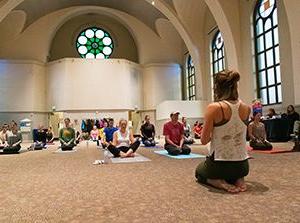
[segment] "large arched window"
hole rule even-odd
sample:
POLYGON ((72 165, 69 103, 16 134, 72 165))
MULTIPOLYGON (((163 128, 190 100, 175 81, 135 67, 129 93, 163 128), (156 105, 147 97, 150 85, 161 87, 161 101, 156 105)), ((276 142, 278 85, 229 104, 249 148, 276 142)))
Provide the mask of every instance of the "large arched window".
POLYGON ((276 0, 258 0, 255 9, 253 18, 254 20, 254 33, 255 49, 256 71, 257 81, 258 97, 261 98, 263 105, 277 104, 282 102, 281 79, 280 65, 279 48, 278 22, 277 17, 277 9, 276 0))
POLYGON ((211 45, 211 83, 212 95, 212 99, 214 99, 214 75, 219 72, 224 70, 225 68, 225 52, 224 41, 221 32, 218 30, 215 34, 212 40, 211 45))
POLYGON ((212 41, 211 47, 212 51, 212 73, 213 75, 225 69, 225 56, 224 41, 220 31, 217 31, 212 41))
POLYGON ((186 63, 186 81, 187 99, 190 100, 196 100, 195 83, 195 70, 194 65, 192 59, 190 55, 188 55, 186 63))
POLYGON ((82 31, 77 38, 76 44, 77 50, 81 57, 83 58, 94 59, 94 58, 105 59, 109 58, 113 51, 113 42, 111 37, 108 32, 102 29, 94 27, 90 28, 88 28, 82 31))

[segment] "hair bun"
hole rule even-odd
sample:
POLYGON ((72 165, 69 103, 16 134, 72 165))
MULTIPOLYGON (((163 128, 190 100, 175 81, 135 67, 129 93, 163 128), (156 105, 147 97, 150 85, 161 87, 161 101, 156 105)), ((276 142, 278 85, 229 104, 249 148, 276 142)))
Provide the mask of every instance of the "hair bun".
POLYGON ((229 71, 228 74, 228 81, 232 83, 235 83, 239 81, 240 80, 240 76, 238 72, 234 71, 229 71))

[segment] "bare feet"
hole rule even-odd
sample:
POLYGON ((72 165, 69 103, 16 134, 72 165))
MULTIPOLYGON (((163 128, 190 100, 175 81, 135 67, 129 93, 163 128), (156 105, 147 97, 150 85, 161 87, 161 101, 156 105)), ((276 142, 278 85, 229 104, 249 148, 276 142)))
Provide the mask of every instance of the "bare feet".
POLYGON ((122 158, 126 158, 127 157, 127 153, 125 153, 121 151, 120 154, 121 159, 122 158))
POLYGON ((132 153, 128 156, 131 157, 135 157, 135 153, 132 153))
POLYGON ((230 193, 239 193, 240 191, 239 187, 234 186, 236 185, 228 184, 225 180, 217 179, 207 179, 207 183, 219 189, 221 189, 226 191, 230 193))
POLYGON ((241 192, 245 192, 247 190, 247 186, 244 180, 244 178, 240 178, 236 181, 235 186, 239 188, 241 192))
POLYGON ((129 149, 126 154, 127 157, 133 157, 135 156, 131 154, 133 154, 133 150, 131 149, 129 149))

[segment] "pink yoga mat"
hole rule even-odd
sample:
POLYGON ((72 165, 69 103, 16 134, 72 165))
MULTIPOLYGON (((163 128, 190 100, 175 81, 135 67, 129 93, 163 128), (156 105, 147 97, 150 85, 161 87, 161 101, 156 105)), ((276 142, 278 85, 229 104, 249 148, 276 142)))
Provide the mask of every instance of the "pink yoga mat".
POLYGON ((287 153, 294 152, 290 149, 291 150, 286 149, 274 148, 271 150, 253 150, 253 148, 249 146, 247 146, 247 150, 251 152, 257 153, 270 154, 283 153, 287 153))

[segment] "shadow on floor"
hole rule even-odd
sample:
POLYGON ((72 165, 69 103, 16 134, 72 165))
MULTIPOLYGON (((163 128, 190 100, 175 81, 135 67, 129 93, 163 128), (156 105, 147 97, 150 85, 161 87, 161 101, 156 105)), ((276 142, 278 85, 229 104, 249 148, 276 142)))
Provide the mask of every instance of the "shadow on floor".
MULTIPOLYGON (((242 192, 244 193, 256 195, 260 195, 268 191, 269 191, 269 187, 266 186, 261 183, 252 181, 246 181, 247 186, 248 188, 246 192, 242 192)), ((207 184, 204 184, 196 181, 198 184, 207 188, 209 192, 221 194, 229 194, 229 193, 223 190, 215 188, 207 184)))

